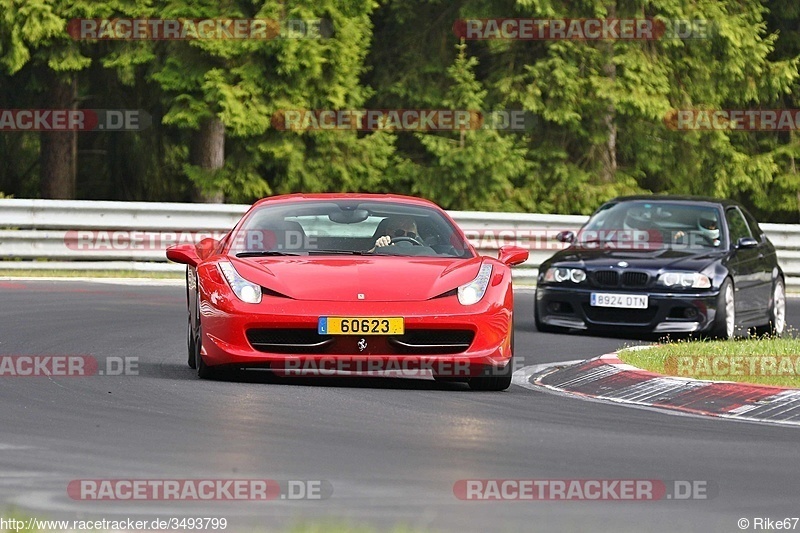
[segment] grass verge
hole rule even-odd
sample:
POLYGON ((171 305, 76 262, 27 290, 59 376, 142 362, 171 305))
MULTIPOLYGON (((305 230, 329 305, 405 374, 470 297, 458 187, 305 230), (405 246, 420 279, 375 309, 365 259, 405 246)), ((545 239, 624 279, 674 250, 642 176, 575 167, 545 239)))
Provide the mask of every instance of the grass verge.
POLYGON ((673 341, 646 349, 634 349, 628 348, 620 351, 619 358, 626 363, 650 371, 662 374, 705 380, 730 381, 795 388, 800 388, 800 340, 794 335, 788 335, 782 338, 748 338, 730 341, 692 340, 673 341))

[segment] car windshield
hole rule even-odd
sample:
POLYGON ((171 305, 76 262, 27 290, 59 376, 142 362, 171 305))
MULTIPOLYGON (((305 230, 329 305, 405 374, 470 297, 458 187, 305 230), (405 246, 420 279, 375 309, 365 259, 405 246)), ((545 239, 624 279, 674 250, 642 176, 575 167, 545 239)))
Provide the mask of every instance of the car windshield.
POLYGON ((237 231, 229 237, 229 253, 242 257, 250 256, 303 255, 356 255, 446 257, 462 258, 473 257, 465 237, 435 208, 395 202, 354 200, 324 200, 285 203, 266 204, 252 211, 237 231))
POLYGON ((585 226, 581 229, 576 239, 576 245, 589 248, 608 247, 639 250, 678 249, 703 250, 720 248, 723 244, 719 210, 711 205, 650 201, 626 201, 604 206, 592 216, 585 226))

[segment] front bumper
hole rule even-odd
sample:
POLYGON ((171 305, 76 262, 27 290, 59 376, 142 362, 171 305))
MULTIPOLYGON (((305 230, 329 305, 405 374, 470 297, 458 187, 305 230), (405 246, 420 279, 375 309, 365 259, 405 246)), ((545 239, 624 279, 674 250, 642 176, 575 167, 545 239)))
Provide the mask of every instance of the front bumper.
POLYGON ((649 290, 636 290, 571 288, 541 285, 537 287, 535 304, 537 316, 540 322, 546 325, 566 328, 604 330, 617 330, 621 327, 637 331, 658 333, 703 332, 712 328, 715 320, 719 290, 713 290, 689 292, 657 292, 649 290), (648 309, 623 309, 596 307, 590 306, 591 292, 604 292, 648 295, 648 309))
POLYGON ((217 294, 201 300, 202 354, 207 366, 226 365, 246 368, 265 367, 290 374, 301 371, 325 375, 337 371, 430 371, 440 376, 467 377, 482 375, 505 368, 511 359, 512 314, 511 305, 483 302, 470 306, 461 306, 455 296, 420 302, 365 302, 301 301, 284 298, 265 297, 261 304, 246 304, 217 294), (301 332, 306 339, 316 334, 318 322, 320 316, 384 317, 403 316, 406 333, 418 331, 467 331, 473 333, 467 348, 454 353, 437 353, 435 348, 416 353, 390 336, 376 335, 338 335, 316 346, 311 342, 298 353, 280 353, 252 344, 253 331, 274 330, 301 332))

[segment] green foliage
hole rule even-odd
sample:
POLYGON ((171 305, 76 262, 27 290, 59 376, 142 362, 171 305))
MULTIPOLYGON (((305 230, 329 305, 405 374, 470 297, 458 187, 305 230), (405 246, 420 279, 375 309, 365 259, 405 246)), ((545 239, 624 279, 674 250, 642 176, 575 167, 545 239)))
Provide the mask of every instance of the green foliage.
MULTIPOLYGON (((480 128, 441 135, 420 133, 416 136, 430 156, 430 162, 419 169, 419 176, 414 185, 413 192, 432 199, 447 208, 476 210, 505 209, 515 210, 526 206, 520 201, 524 198, 515 194, 515 184, 523 183, 530 167, 525 158, 525 147, 515 134, 504 134, 497 130, 480 128)), ((452 84, 439 108, 480 112, 484 109, 487 92, 475 78, 474 70, 478 63, 477 59, 466 55, 466 45, 462 44, 458 47, 458 56, 447 72, 452 84)))
MULTIPOLYGON (((675 131, 664 120, 674 109, 795 109, 799 107, 800 7, 796 0, 638 0, 634 2, 599 0, 285 0, 107 0, 0 0, 0 108, 49 107, 43 96, 54 79, 77 79, 80 107, 144 109, 155 118, 152 129, 138 133, 92 133, 79 136, 79 197, 148 200, 189 200, 194 189, 210 196, 223 191, 227 202, 249 202, 265 195, 302 191, 367 191, 418 194, 453 209, 588 213, 611 196, 640 192, 726 195, 743 201, 764 220, 799 221, 800 140, 795 132, 675 131), (331 38, 310 39, 147 41, 75 41, 66 34, 67 22, 74 17, 326 19, 334 27, 331 38), (452 29, 456 19, 492 17, 578 18, 615 17, 709 21, 709 38, 601 41, 458 41, 452 29), (291 109, 404 109, 525 110, 537 119, 525 132, 479 129, 451 132, 279 131, 270 122, 276 112, 291 109), (220 170, 200 169, 190 158, 193 135, 210 118, 219 118, 225 129, 225 164, 220 170)), ((21 198, 37 194, 38 134, 2 133, 0 155, 8 163, 0 171, 0 189, 21 198)))

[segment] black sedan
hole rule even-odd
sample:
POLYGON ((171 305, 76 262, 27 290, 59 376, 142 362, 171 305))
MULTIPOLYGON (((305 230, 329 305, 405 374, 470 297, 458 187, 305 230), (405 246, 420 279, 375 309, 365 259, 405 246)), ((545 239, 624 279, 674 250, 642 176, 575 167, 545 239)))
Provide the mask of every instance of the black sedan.
POLYGON ((784 275, 777 261, 775 249, 754 218, 741 206, 733 201, 694 197, 662 196, 633 196, 614 199, 602 205, 576 234, 569 231, 559 233, 556 239, 571 244, 540 265, 535 303, 535 322, 540 331, 582 330, 667 333, 700 333, 722 338, 729 338, 749 332, 780 335, 784 332, 786 303, 784 275))

